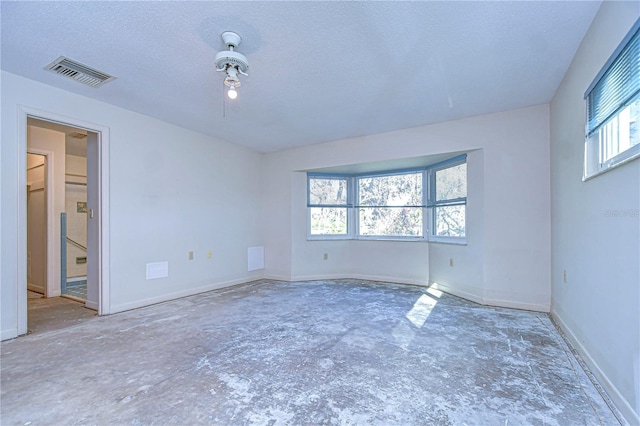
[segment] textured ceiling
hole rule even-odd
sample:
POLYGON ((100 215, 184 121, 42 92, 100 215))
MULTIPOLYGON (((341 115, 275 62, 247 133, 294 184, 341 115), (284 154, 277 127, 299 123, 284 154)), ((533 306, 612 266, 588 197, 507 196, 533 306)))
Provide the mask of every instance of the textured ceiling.
POLYGON ((550 102, 601 2, 340 2, 88 2, 1 2, 2 66, 4 70, 264 152, 344 138, 377 133, 550 102), (226 112, 223 118, 223 75, 214 71, 214 55, 223 48, 220 34, 227 30, 237 31, 244 39, 238 50, 249 58, 251 76, 242 79, 238 99, 226 102, 226 112), (95 89, 42 70, 61 54, 116 76, 117 80, 95 89))

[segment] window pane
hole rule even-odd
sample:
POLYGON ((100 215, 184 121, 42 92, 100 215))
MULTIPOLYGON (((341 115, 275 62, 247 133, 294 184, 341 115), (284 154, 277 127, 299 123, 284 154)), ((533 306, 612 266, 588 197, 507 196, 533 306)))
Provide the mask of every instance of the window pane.
POLYGON ((436 170, 435 189, 436 201, 455 199, 468 196, 467 195, 466 163, 455 166, 437 171, 436 170))
POLYGON ((347 178, 309 178, 309 202, 313 205, 325 204, 332 205, 347 205, 347 178))
POLYGON ((459 206, 447 206, 435 207, 434 215, 435 229, 434 235, 438 236, 461 237, 465 237, 465 210, 466 206, 461 205, 459 206))
POLYGON ((311 227, 311 235, 347 235, 347 208, 333 207, 312 207, 310 210, 311 219, 310 223, 311 227))
POLYGON ((422 172, 388 176, 370 177, 358 178, 359 200, 359 206, 422 206, 422 172))
POLYGON ((359 234, 365 236, 394 236, 421 237, 423 233, 422 218, 422 208, 418 207, 405 207, 395 208, 376 207, 374 208, 359 208, 359 234))
POLYGON ((601 149, 600 156, 600 164, 629 149, 640 142, 640 134, 639 130, 640 124, 640 96, 636 100, 622 110, 608 122, 597 131, 600 142, 601 149))

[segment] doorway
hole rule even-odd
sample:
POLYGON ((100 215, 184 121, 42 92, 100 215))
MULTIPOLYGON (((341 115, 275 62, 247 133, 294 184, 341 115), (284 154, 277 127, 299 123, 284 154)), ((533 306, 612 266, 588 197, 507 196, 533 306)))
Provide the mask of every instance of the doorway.
POLYGON ((82 307, 96 310, 100 316, 109 313, 109 289, 108 272, 102 265, 108 264, 108 128, 63 117, 50 113, 21 108, 24 115, 20 117, 24 131, 21 138, 25 157, 23 178, 27 190, 22 195, 26 197, 21 204, 20 221, 24 230, 19 256, 26 267, 20 280, 18 304, 18 335, 27 333, 28 297, 40 295, 50 299, 64 294, 82 303, 82 307), (44 238, 34 242, 36 232, 32 225, 34 217, 42 213, 33 207, 44 198, 46 214, 44 238), (34 259, 35 248, 43 239, 46 249, 42 257, 39 251, 34 259), (43 280, 39 262, 43 256, 46 266, 43 280), (46 177, 40 180, 33 176, 39 168, 46 177))
POLYGON ((57 329, 95 314, 85 312, 85 308, 97 310, 97 281, 95 275, 90 280, 87 272, 89 255, 96 250, 96 242, 88 239, 90 223, 87 219, 87 207, 89 174, 96 171, 88 169, 87 153, 88 137, 90 132, 58 123, 53 123, 29 117, 27 121, 27 259, 28 316, 27 320, 28 332, 57 329), (48 179, 46 172, 48 168, 54 171, 48 179), (88 288, 94 287, 96 291, 89 292, 92 297, 88 297, 88 288), (52 228, 51 237, 47 238, 47 229, 52 228), (51 208, 47 207, 47 199, 52 199, 51 208), (54 300, 60 296, 71 300, 54 300))

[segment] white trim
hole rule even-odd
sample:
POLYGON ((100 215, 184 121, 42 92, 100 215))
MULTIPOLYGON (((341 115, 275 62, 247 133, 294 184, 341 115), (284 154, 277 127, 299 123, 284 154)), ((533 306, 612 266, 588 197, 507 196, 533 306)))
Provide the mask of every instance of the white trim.
POLYGON ((52 254, 56 251, 56 246, 59 242, 55 235, 55 217, 54 210, 55 192, 53 190, 55 163, 55 153, 52 151, 26 147, 28 153, 46 156, 45 165, 46 174, 45 181, 46 214, 47 220, 46 227, 46 278, 45 297, 55 297, 60 295, 60 282, 56 266, 55 258, 52 254))
MULTIPOLYGON (((496 306, 501 308, 520 309, 527 311, 531 311, 549 313, 551 306, 547 304, 518 302, 511 300, 493 299, 482 296, 467 291, 456 289, 440 283, 432 282, 431 284, 434 288, 472 302, 487 306, 496 306)), ((481 293, 482 289, 476 289, 481 293)))
POLYGON ((377 275, 355 274, 351 274, 348 278, 353 279, 359 279, 380 282, 384 282, 404 284, 417 286, 428 287, 428 280, 414 279, 407 279, 395 277, 383 276, 377 275))
POLYGON ((98 311, 99 307, 98 304, 92 301, 86 301, 85 303, 85 307, 90 309, 98 311))
MULTIPOLYGON (((439 244, 460 245, 464 246, 468 245, 466 237, 456 237, 434 236, 430 236, 428 242, 431 243, 439 244)), ((466 211, 465 214, 466 216, 466 211)))
POLYGON ((384 282, 401 284, 405 284, 425 287, 429 285, 427 280, 413 279, 404 279, 393 276, 394 277, 376 275, 356 274, 320 274, 318 275, 299 275, 291 277, 290 282, 301 281, 335 280, 346 279, 357 279, 380 282, 384 282))
MULTIPOLYGON (((527 303, 515 301, 489 298, 463 290, 455 289, 449 286, 440 283, 432 282, 431 284, 437 289, 453 295, 482 305, 524 310, 548 313, 550 312, 550 304, 527 303)), ((478 288, 479 293, 483 291, 478 288)))
POLYGON ((309 281, 328 280, 332 280, 347 279, 352 277, 347 274, 319 274, 317 275, 292 275, 287 281, 291 282, 302 281, 309 281))
MULTIPOLYGON (((17 126, 18 124, 17 134, 18 138, 17 143, 16 157, 14 161, 16 160, 18 177, 17 182, 18 186, 16 204, 17 208, 16 223, 15 225, 17 230, 16 253, 17 260, 16 265, 16 290, 17 298, 16 303, 17 323, 16 336, 26 334, 27 332, 27 273, 26 269, 27 259, 26 247, 27 231, 26 224, 27 220, 26 203, 26 193, 25 189, 27 184, 26 156, 27 152, 27 114, 18 106, 17 126)), ((3 330, 3 341, 5 332, 3 330)), ((47 252, 47 261, 49 256, 47 252)))
POLYGON ((627 400, 622 395, 611 381, 594 360, 586 349, 572 331, 556 312, 550 312, 553 319, 563 331, 573 347, 574 347, 598 381, 605 390, 620 413, 630 425, 640 425, 640 414, 635 412, 627 400))
MULTIPOLYGON (((307 241, 338 241, 353 240, 355 239, 346 234, 308 234, 307 241)), ((310 208, 306 209, 309 210, 310 208)))
POLYGON ((453 288, 444 284, 439 283, 435 282, 430 282, 430 286, 435 289, 443 291, 447 293, 470 301, 476 303, 480 304, 484 304, 484 299, 476 294, 456 289, 453 288))
POLYGON ((18 126, 17 133, 18 137, 17 162, 18 166, 17 219, 18 238, 17 243, 17 313, 18 335, 25 334, 27 330, 26 239, 26 193, 22 188, 26 188, 27 121, 28 117, 64 124, 73 127, 89 130, 98 134, 98 148, 99 152, 98 171, 98 177, 100 189, 100 227, 98 248, 99 252, 99 280, 98 311, 99 315, 111 314, 110 303, 110 281, 109 266, 110 262, 109 195, 109 150, 110 136, 108 127, 98 124, 58 114, 29 107, 18 105, 18 126))
POLYGON ((485 305, 500 307, 515 309, 525 310, 546 313, 550 313, 550 304, 527 303, 515 301, 497 299, 483 298, 482 304, 485 305))
MULTIPOLYGON (((390 236, 362 236, 348 237, 341 234, 341 238, 332 237, 326 234, 307 237, 307 241, 334 241, 338 240, 359 241, 381 241, 404 242, 408 242, 427 243, 431 242, 427 238, 423 237, 412 237, 390 236)), ((466 245, 466 242, 463 244, 466 245)))
MULTIPOLYGON (((618 167, 640 158, 640 145, 635 145, 612 158, 605 163, 600 165, 597 171, 587 174, 585 169, 582 180, 584 182, 588 181, 609 171, 613 170, 618 167)), ((585 158, 585 168, 586 164, 590 159, 585 158)))
POLYGON ((260 275, 255 277, 248 277, 210 284, 192 289, 183 290, 171 293, 131 302, 111 306, 111 312, 112 314, 131 310, 169 301, 210 291, 233 286, 243 284, 262 279, 260 275))
POLYGON ((46 289, 45 289, 42 287, 34 285, 35 284, 28 283, 27 286, 27 290, 30 291, 38 293, 46 293, 46 289))
POLYGON ((369 236, 359 235, 352 239, 354 240, 367 241, 383 241, 406 242, 410 242, 429 243, 428 239, 423 236, 416 237, 414 236, 373 236, 375 235, 369 236))
POLYGON ((284 275, 274 274, 272 274, 266 273, 263 278, 268 280, 281 281, 287 281, 287 282, 291 281, 290 276, 284 275))
POLYGON ((271 275, 265 276, 265 279, 275 279, 288 282, 351 279, 359 279, 373 281, 412 285, 424 287, 432 287, 450 294, 482 305, 524 310, 548 313, 550 310, 548 305, 544 304, 525 303, 521 302, 505 300, 485 298, 472 293, 458 290, 442 284, 425 280, 400 278, 396 276, 388 276, 357 274, 350 274, 326 274, 304 275, 294 275, 289 278, 271 275))
POLYGON ((110 222, 109 213, 110 209, 109 205, 110 183, 110 156, 109 158, 110 131, 109 127, 101 126, 98 135, 98 147, 99 151, 98 156, 99 178, 98 183, 99 187, 100 217, 99 248, 99 270, 100 280, 99 284, 98 305, 97 307, 99 315, 106 315, 111 313, 110 304, 110 222))
POLYGON ((0 340, 4 341, 18 337, 17 330, 18 329, 10 329, 6 330, 2 330, 0 333, 0 340))

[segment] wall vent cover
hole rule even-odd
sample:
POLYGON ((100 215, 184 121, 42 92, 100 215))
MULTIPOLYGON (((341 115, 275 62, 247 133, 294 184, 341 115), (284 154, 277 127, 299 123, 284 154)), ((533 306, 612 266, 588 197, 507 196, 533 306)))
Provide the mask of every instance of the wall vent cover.
POLYGON ((110 75, 87 66, 71 59, 62 56, 57 59, 45 67, 44 69, 62 76, 70 78, 89 86, 97 88, 110 81, 115 79, 116 77, 110 75))

